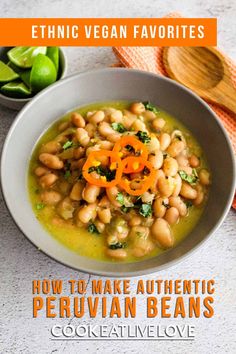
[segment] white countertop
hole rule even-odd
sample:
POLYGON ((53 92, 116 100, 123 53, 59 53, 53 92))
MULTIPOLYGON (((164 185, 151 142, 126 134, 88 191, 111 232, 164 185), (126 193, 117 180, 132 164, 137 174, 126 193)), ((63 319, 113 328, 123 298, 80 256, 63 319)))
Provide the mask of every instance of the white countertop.
MULTIPOLYGON (((0 320, 0 353, 99 353, 108 354, 117 352, 122 353, 173 353, 177 354, 234 353, 236 348, 235 336, 236 324, 235 318, 236 302, 235 290, 236 284, 236 212, 231 210, 222 226, 202 248, 185 261, 167 270, 151 276, 141 278, 146 279, 160 278, 165 279, 215 279, 216 283, 215 304, 215 316, 211 319, 201 318, 188 320, 172 320, 171 324, 194 324, 196 328, 196 339, 192 342, 160 342, 156 341, 144 342, 137 341, 121 342, 57 342, 50 341, 50 328, 55 322, 61 324, 97 323, 118 324, 119 320, 105 319, 89 319, 88 314, 81 321, 75 318, 67 319, 47 319, 43 316, 37 319, 32 319, 32 306, 31 283, 33 279, 84 279, 89 282, 88 287, 88 295, 90 292, 91 276, 69 269, 62 265, 57 263, 36 249, 17 228, 1 199, 0 210, 0 277, 1 281, 0 290, 1 311, 0 320)), ((180 1, 172 0, 121 0, 117 2, 106 0, 82 0, 78 1, 68 0, 53 0, 29 1, 1 0, 0 7, 1 17, 160 17, 171 11, 178 11, 189 17, 218 17, 218 31, 220 47, 236 60, 236 22, 236 4, 234 0, 227 0, 223 2, 219 0, 184 0, 180 1)), ((113 63, 115 59, 110 48, 66 48, 69 66, 69 73, 107 66, 113 63)), ((0 132, 1 146, 16 113, 0 106, 0 132)), ((152 323, 165 325, 169 322, 163 319, 146 320, 146 310, 144 303, 139 310, 139 316, 135 319, 120 320, 121 323, 144 324, 152 323)), ((132 290, 137 280, 131 280, 132 290)))

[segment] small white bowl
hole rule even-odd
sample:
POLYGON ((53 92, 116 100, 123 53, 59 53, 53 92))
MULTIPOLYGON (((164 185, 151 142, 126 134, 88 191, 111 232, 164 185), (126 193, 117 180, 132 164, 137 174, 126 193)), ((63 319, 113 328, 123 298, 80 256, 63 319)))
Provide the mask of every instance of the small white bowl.
MULTIPOLYGON (((0 93, 0 104, 11 109, 15 110, 19 110, 35 96, 35 95, 31 97, 27 98, 12 98, 0 93)), ((63 48, 59 48, 59 60, 60 66, 59 64, 60 71, 60 75, 58 79, 56 80, 58 81, 66 76, 67 70, 67 61, 65 53, 62 49, 63 48)), ((6 55, 7 51, 9 51, 11 47, 0 47, 0 60, 3 60, 5 63, 7 59, 8 60, 6 55)))

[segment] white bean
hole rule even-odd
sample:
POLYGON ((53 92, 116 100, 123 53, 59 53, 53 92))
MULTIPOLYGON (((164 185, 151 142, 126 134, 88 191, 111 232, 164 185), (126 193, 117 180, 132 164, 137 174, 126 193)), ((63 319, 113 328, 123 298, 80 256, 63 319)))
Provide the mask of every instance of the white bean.
POLYGON ((153 237, 161 247, 165 248, 169 248, 173 246, 174 242, 174 239, 169 225, 167 221, 161 218, 157 218, 154 222, 151 228, 151 232, 153 237))
POLYGON ((162 133, 159 138, 160 146, 161 150, 164 151, 168 148, 169 144, 170 146, 171 139, 170 135, 166 133, 162 133))
POLYGON ((178 164, 176 160, 174 158, 170 157, 166 157, 166 159, 164 159, 163 168, 163 170, 166 176, 172 176, 172 177, 176 175, 178 171, 178 164))
POLYGON ((178 222, 179 218, 179 213, 178 209, 174 207, 170 207, 166 212, 165 217, 164 217, 167 222, 171 225, 176 224, 178 222))
POLYGON ((186 182, 182 182, 181 190, 180 191, 180 195, 183 197, 187 199, 195 199, 197 196, 197 191, 193 188, 187 183, 186 182))
POLYGON ((174 207, 178 209, 180 216, 186 216, 187 214, 187 207, 185 203, 183 201, 179 196, 175 197, 171 196, 169 199, 169 205, 172 207, 174 207))

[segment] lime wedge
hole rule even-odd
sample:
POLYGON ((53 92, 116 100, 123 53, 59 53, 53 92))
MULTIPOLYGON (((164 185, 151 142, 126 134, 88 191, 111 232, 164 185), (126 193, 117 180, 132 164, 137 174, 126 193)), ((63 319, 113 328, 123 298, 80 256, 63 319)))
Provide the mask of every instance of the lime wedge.
POLYGON ((58 72, 59 64, 59 48, 57 47, 48 47, 47 50, 46 55, 51 59, 55 66, 57 72, 58 72))
POLYGON ((46 54, 47 47, 14 47, 7 53, 9 60, 13 63, 19 67, 24 68, 31 68, 36 57, 39 53, 44 54, 46 54))
POLYGON ((55 67, 53 63, 47 56, 39 53, 35 59, 33 66, 31 70, 30 81, 30 85, 33 91, 34 92, 38 92, 56 81, 57 75, 57 73, 55 67))
POLYGON ((11 62, 10 61, 7 63, 7 67, 8 66, 16 73, 20 75, 24 70, 25 69, 22 69, 17 66, 11 62))
POLYGON ((30 88, 30 80, 31 70, 29 69, 30 70, 25 70, 20 73, 20 77, 21 79, 28 88, 30 88))
POLYGON ((8 83, 1 87, 1 92, 7 96, 15 98, 26 98, 30 96, 31 94, 31 92, 24 83, 17 81, 13 82, 8 83))
POLYGON ((20 76, 15 72, 11 69, 11 68, 1 61, 0 62, 0 84, 2 83, 6 83, 14 80, 18 78, 20 76))

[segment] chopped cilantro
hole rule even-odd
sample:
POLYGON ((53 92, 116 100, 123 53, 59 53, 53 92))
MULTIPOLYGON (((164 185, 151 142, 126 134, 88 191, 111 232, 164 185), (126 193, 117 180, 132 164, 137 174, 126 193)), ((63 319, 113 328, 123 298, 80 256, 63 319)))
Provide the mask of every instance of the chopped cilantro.
POLYGON ((139 211, 140 214, 146 218, 147 217, 151 216, 152 214, 152 208, 151 204, 143 203, 140 208, 139 211))
POLYGON ((124 128, 123 124, 114 122, 114 123, 111 124, 111 125, 113 129, 114 130, 120 133, 125 133, 123 132, 127 131, 125 127, 124 128))
POLYGON ((189 208, 193 206, 193 205, 192 201, 188 200, 186 200, 185 203, 188 209, 189 208))
POLYGON ((105 176, 107 181, 112 181, 115 177, 116 171, 114 170, 112 171, 108 168, 107 168, 100 166, 91 166, 90 168, 89 166, 88 172, 90 173, 95 171, 95 172, 101 176, 105 176))
POLYGON ((122 206, 124 203, 124 195, 120 192, 119 191, 116 197, 116 199, 122 206))
POLYGON ((182 180, 183 180, 191 184, 195 184, 197 182, 198 178, 197 172, 194 168, 193 171, 192 169, 193 173, 192 175, 188 175, 185 171, 181 170, 178 172, 182 180))
POLYGON ((145 109, 151 111, 156 114, 160 112, 159 111, 156 106, 147 101, 148 102, 143 102, 143 104, 145 107, 145 109))
POLYGON ((145 166, 143 170, 143 173, 145 176, 150 174, 150 169, 149 171, 148 167, 145 166))
POLYGON ((66 150, 72 147, 73 146, 73 142, 69 140, 66 142, 65 143, 63 146, 63 149, 66 150))
POLYGON ((147 133, 147 132, 142 131, 138 131, 138 133, 136 135, 141 142, 145 144, 149 143, 151 140, 151 139, 147 133))
POLYGON ((168 204, 163 201, 162 204, 164 207, 169 208, 170 208, 169 204, 168 204))
POLYGON ((91 223, 88 225, 88 231, 93 234, 95 234, 93 233, 99 234, 99 232, 95 224, 91 223))
POLYGON ((127 243, 126 242, 122 243, 121 242, 117 242, 117 243, 109 245, 109 248, 113 250, 125 248, 127 247, 127 243))
POLYGON ((122 207, 121 205, 121 211, 125 213, 127 213, 128 212, 130 208, 123 205, 122 207))
POLYGON ((37 203, 36 206, 36 210, 42 210, 45 206, 45 204, 41 203, 37 203))
POLYGON ((70 170, 66 170, 64 174, 64 178, 67 179, 71 176, 71 174, 70 170))
POLYGON ((143 233, 141 232, 136 232, 137 237, 140 237, 138 238, 143 237, 143 233))
POLYGON ((129 151, 130 152, 135 152, 135 150, 132 145, 129 145, 129 144, 125 146, 125 149, 129 151))

